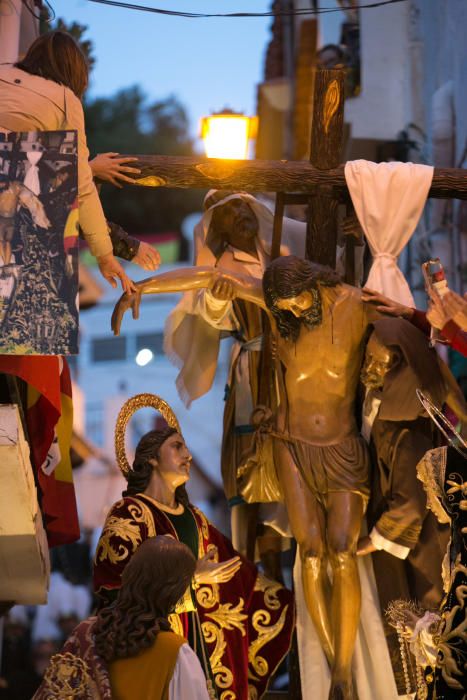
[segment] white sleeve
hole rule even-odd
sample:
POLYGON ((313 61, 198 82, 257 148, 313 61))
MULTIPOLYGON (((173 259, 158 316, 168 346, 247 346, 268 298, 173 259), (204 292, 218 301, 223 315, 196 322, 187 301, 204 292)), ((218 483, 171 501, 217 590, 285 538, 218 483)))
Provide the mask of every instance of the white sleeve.
POLYGON ((383 550, 400 559, 406 559, 410 552, 410 548, 391 541, 381 535, 374 526, 369 536, 372 543, 378 550, 383 550))
POLYGON ((207 689, 206 679, 198 658, 189 645, 185 643, 180 647, 176 664, 172 678, 169 687, 169 700, 209 700, 209 695, 207 689))

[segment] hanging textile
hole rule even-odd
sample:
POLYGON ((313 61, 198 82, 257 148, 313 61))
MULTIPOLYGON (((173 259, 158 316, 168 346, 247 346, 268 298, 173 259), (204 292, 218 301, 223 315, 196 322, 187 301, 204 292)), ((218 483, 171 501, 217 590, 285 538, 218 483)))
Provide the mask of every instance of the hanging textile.
POLYGON ((363 160, 347 161, 345 168, 345 175, 347 184, 357 216, 368 241, 373 258, 373 263, 366 284, 370 288, 380 292, 397 301, 409 306, 415 306, 412 294, 405 278, 397 263, 398 257, 414 232, 424 208, 433 177, 433 167, 418 164, 393 162, 387 163, 375 163, 363 160))

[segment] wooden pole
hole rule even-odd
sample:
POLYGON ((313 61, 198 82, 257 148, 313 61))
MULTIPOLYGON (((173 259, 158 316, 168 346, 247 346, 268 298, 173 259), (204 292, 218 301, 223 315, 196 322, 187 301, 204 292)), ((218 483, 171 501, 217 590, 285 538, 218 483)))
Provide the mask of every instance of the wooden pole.
MULTIPOLYGON (((338 166, 341 160, 343 137, 344 107, 344 78, 345 74, 343 69, 320 69, 316 71, 315 78, 310 156, 310 163, 320 171, 327 172, 338 166)), ((335 268, 338 225, 337 212, 339 201, 339 193, 334 191, 332 187, 324 185, 310 199, 308 210, 306 256, 310 260, 335 268)))
MULTIPOLYGON (((128 154, 139 159, 134 165, 142 170, 141 174, 134 177, 136 185, 155 187, 214 189, 224 189, 237 192, 241 190, 249 192, 289 192, 311 194, 317 193, 318 189, 325 187, 343 202, 349 197, 346 184, 343 164, 328 170, 321 170, 304 161, 234 160, 212 159, 180 156, 136 155, 128 154)), ((448 198, 467 199, 467 170, 458 168, 435 168, 432 184, 428 196, 434 198, 448 198)))

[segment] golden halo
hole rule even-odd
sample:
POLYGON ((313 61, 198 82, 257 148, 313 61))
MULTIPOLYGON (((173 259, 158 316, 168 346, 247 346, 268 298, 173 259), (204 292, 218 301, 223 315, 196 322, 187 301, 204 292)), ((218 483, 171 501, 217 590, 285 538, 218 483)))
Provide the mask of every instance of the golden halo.
POLYGON ((141 408, 150 407, 158 411, 166 421, 169 426, 181 433, 179 424, 174 412, 165 400, 158 396, 150 393, 141 393, 127 400, 121 408, 117 418, 115 430, 115 450, 117 463, 124 476, 127 477, 131 468, 126 454, 125 441, 126 429, 129 421, 135 412, 141 408))

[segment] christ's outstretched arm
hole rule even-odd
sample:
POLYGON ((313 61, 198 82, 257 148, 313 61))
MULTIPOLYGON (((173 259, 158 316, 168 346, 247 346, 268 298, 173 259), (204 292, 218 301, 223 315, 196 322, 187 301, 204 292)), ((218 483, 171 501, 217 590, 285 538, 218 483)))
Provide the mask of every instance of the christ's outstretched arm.
POLYGON ((181 268, 165 273, 159 274, 135 284, 136 292, 129 294, 123 294, 115 307, 112 315, 111 326, 115 335, 119 335, 121 323, 124 313, 131 307, 134 320, 138 318, 141 298, 142 294, 154 294, 178 292, 182 292, 200 289, 210 289, 215 296, 224 299, 242 298, 266 309, 262 291, 261 282, 255 278, 244 275, 223 272, 214 267, 191 267, 189 268, 181 268))

